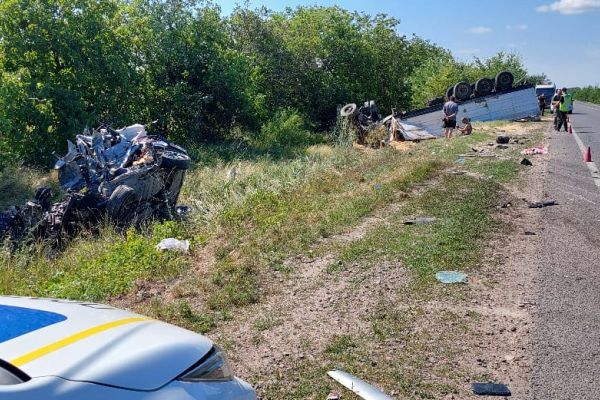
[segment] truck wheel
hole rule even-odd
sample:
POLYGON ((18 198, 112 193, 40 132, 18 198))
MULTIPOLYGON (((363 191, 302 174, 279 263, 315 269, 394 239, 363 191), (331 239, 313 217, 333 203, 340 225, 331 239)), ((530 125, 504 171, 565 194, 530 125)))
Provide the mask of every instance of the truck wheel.
POLYGON ((458 99, 462 101, 467 100, 469 99, 472 93, 472 89, 470 84, 466 82, 465 81, 457 83, 454 87, 454 96, 458 99))
POLYGON ((508 71, 503 71, 496 75, 495 81, 496 91, 500 91, 505 90, 512 88, 513 83, 514 81, 514 77, 512 73, 508 71))
POLYGON ((185 170, 189 169, 191 166, 191 160, 189 156, 182 153, 169 150, 165 150, 161 157, 161 161, 160 166, 166 168, 173 168, 185 170))
POLYGON ((355 103, 351 103, 346 105, 340 110, 340 115, 343 117, 349 117, 355 115, 357 111, 357 106, 355 103))
POLYGON ((120 185, 112 193, 107 203, 106 208, 109 218, 119 227, 126 227, 132 224, 134 221, 139 203, 138 197, 133 189, 126 185, 120 185))
POLYGON ((483 96, 489 95, 493 90, 494 86, 494 83, 492 79, 488 78, 480 78, 475 84, 475 90, 478 95, 483 96))
POLYGON ((446 92, 446 96, 449 101, 450 97, 454 95, 454 86, 452 86, 448 88, 446 92))

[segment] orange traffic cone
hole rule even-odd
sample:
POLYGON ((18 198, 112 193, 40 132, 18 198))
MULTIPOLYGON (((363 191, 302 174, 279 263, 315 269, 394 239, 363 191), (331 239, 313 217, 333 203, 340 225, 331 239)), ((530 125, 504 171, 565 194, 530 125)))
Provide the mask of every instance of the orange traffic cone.
POLYGON ((589 146, 586 149, 584 156, 584 162, 592 162, 591 155, 591 150, 589 146))
POLYGON ((569 124, 568 131, 569 134, 572 134, 573 133, 572 130, 571 124, 569 124))

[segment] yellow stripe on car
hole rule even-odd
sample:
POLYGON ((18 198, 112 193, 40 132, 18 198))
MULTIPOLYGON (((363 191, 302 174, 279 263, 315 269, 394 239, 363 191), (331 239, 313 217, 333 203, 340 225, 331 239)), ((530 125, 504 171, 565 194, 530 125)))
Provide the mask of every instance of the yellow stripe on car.
POLYGON ((12 360, 11 363, 15 366, 21 366, 46 355, 67 346, 99 333, 127 324, 149 320, 149 318, 143 317, 133 317, 131 318, 117 320, 87 329, 37 349, 12 360))

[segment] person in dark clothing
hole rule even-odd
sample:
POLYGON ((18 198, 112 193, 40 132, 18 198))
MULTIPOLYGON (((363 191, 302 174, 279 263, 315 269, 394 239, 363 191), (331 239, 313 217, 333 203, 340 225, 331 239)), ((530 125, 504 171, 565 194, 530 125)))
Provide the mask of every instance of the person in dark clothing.
POLYGON ((562 88, 560 98, 559 98, 557 107, 558 111, 558 125, 556 129, 558 132, 564 124, 565 133, 568 131, 568 117, 567 115, 570 108, 571 107, 572 97, 567 91, 567 88, 562 88))
POLYGON ((544 112, 546 104, 546 97, 544 93, 542 93, 538 96, 538 100, 540 112, 541 117, 542 116, 544 116, 544 112))
POLYGON ((557 89, 555 94, 553 97, 551 102, 554 115, 554 121, 553 123, 555 130, 558 130, 559 114, 559 107, 560 103, 561 91, 560 89, 557 89))
POLYGON ((459 110, 459 105, 455 102, 456 100, 455 96, 451 96, 448 102, 445 103, 443 107, 443 115, 444 113, 443 122, 444 134, 447 139, 451 138, 453 130, 456 128, 456 116, 459 110))

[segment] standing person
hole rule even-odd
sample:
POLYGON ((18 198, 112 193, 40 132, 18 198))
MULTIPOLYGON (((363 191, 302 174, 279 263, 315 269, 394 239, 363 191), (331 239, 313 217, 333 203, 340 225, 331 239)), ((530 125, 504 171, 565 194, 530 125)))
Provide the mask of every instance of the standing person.
POLYGON ((567 92, 567 88, 563 87, 561 90, 561 94, 558 107, 559 114, 557 131, 560 131, 560 127, 564 125, 565 132, 568 132, 567 115, 569 110, 571 106, 572 99, 571 94, 567 92))
POLYGON ((559 114, 559 108, 561 93, 562 95, 561 89, 557 89, 555 94, 552 99, 551 104, 552 110, 554 114, 554 121, 553 123, 555 130, 558 130, 559 114))
POLYGON ((546 103, 546 97, 544 93, 542 93, 538 96, 538 100, 540 112, 541 117, 542 116, 544 116, 545 107, 546 103))
POLYGON ((452 133, 456 126, 456 116, 459 110, 458 103, 457 105, 455 96, 451 96, 448 101, 444 104, 443 109, 444 118, 443 119, 444 136, 449 139, 452 137, 452 133))

